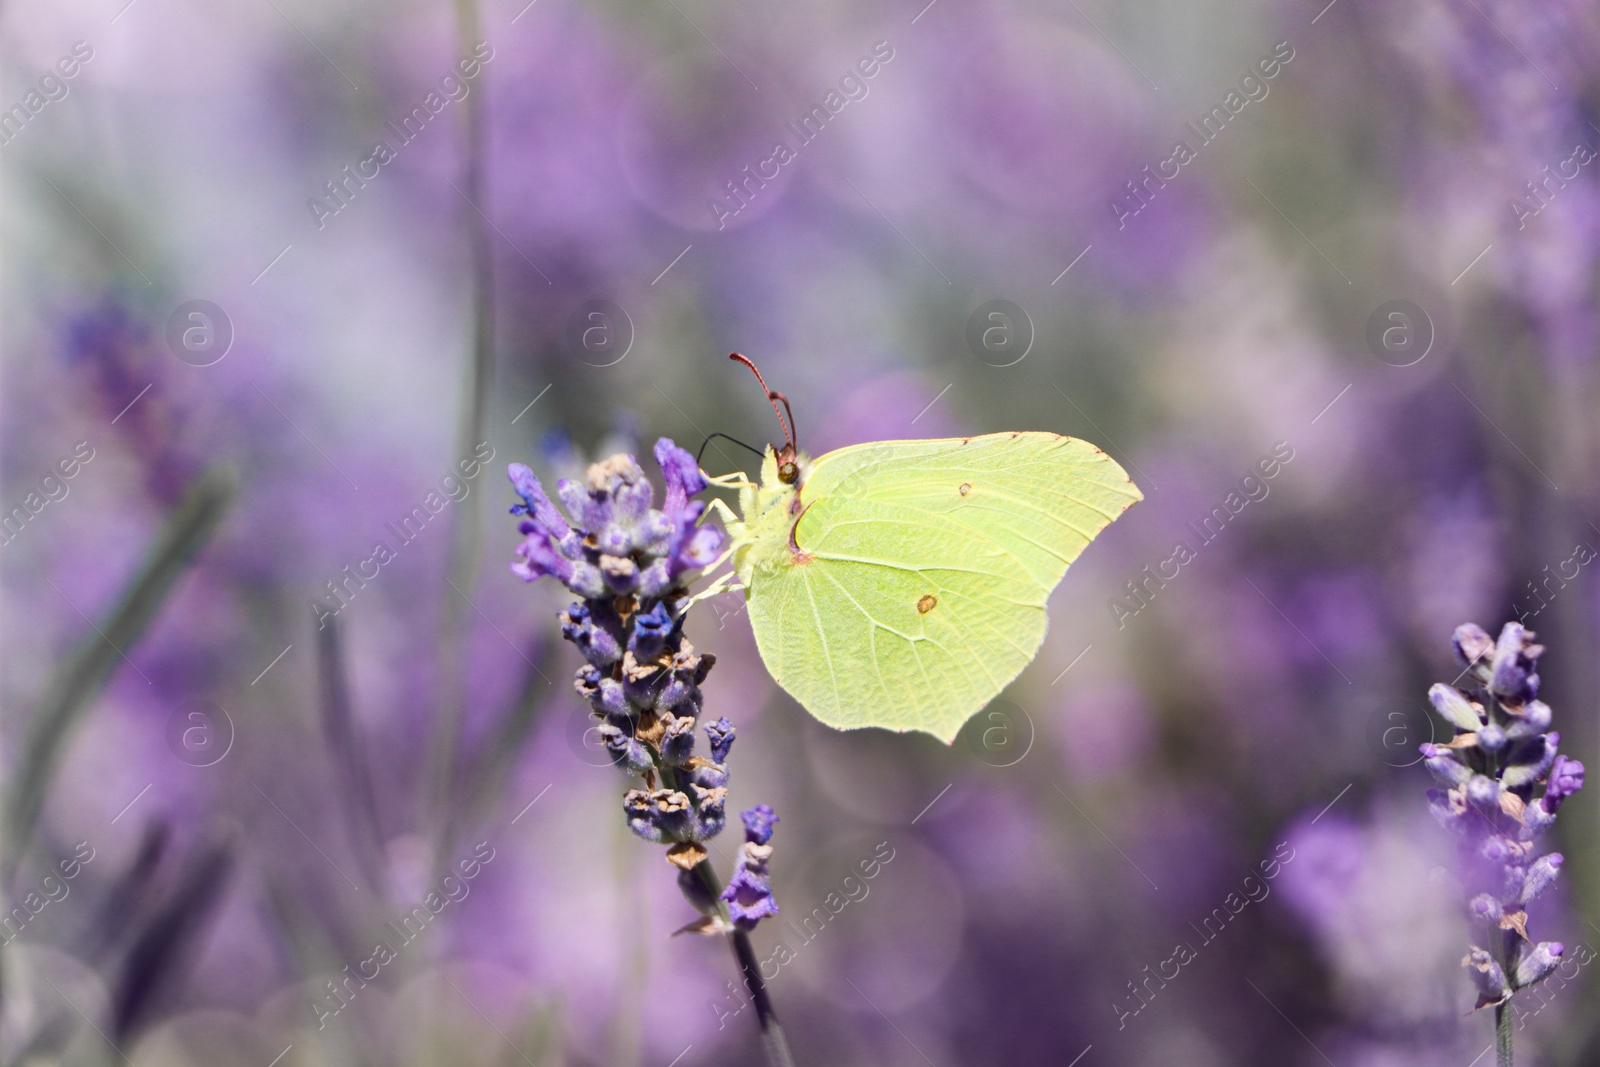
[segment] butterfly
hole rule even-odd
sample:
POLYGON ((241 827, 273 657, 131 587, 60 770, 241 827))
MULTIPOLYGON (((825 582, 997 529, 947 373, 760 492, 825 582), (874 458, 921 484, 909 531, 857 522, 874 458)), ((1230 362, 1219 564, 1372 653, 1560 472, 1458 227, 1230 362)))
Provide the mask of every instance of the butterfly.
POLYGON ((738 515, 721 499, 710 506, 723 519, 732 569, 695 599, 742 588, 759 653, 773 679, 819 721, 840 729, 871 727, 931 733, 947 743, 1033 660, 1046 634, 1046 599, 1084 548, 1142 494, 1116 462, 1089 442, 1048 432, 1006 432, 959 438, 884 441, 841 448, 813 459, 797 450, 788 398, 769 389, 752 361, 734 353, 760 380, 784 431, 785 445, 766 447, 758 484, 738 472, 706 479, 738 494, 738 515))

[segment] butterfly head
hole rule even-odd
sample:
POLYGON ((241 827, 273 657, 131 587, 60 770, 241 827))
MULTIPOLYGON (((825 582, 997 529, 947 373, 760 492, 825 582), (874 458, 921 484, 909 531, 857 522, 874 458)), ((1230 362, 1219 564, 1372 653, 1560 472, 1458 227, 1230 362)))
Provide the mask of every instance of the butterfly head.
POLYGON ((779 504, 784 504, 791 510, 797 508, 798 497, 812 466, 812 460, 805 454, 782 447, 769 445, 765 452, 762 467, 756 512, 761 513, 779 504))
POLYGON ((797 449, 792 412, 787 396, 769 388, 759 370, 749 358, 737 353, 730 353, 730 358, 747 366, 755 375, 777 415, 785 440, 782 446, 769 445, 767 455, 771 468, 764 461, 762 481, 765 486, 774 482, 796 490, 803 483, 805 471, 810 463, 797 449))

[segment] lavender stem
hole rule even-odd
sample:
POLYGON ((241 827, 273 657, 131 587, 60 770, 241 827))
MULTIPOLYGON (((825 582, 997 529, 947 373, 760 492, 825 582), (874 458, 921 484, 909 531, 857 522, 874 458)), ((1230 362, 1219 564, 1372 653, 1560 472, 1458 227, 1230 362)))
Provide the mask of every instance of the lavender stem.
MULTIPOLYGON (((748 932, 735 928, 731 938, 734 954, 755 1007, 764 1050, 770 1067, 794 1067, 794 1061, 768 992, 748 932)), ((696 866, 696 873, 715 900, 722 893, 722 886, 708 859, 696 866)))

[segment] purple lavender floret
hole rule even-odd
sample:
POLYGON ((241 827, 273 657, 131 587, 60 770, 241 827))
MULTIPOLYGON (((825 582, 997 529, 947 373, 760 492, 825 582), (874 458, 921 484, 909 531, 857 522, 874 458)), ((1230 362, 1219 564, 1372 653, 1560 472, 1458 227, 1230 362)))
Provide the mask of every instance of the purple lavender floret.
POLYGON ((780 820, 768 805, 758 805, 741 813, 746 839, 741 849, 740 865, 721 896, 735 925, 745 930, 753 929, 762 918, 779 914, 779 908, 773 894, 768 875, 767 865, 773 850, 770 843, 774 825, 780 820))
POLYGON ((721 899, 728 904, 730 916, 737 926, 747 930, 753 929, 760 919, 779 914, 779 908, 773 896, 771 887, 765 876, 755 874, 752 867, 741 865, 724 890, 721 899))
POLYGON ((774 825, 781 820, 770 806, 763 804, 744 811, 740 816, 746 828, 746 839, 760 845, 766 845, 772 837, 774 825))
POLYGON ((1536 856, 1537 841, 1549 830, 1563 801, 1583 788, 1584 765, 1559 753, 1560 734, 1550 730, 1552 710, 1539 699, 1538 661, 1545 649, 1532 641, 1535 635, 1517 623, 1507 623, 1496 641, 1474 624, 1459 626, 1453 636, 1454 652, 1475 683, 1468 691, 1437 684, 1428 691, 1431 703, 1456 732, 1450 744, 1425 743, 1419 747, 1426 766, 1447 790, 1428 790, 1430 809, 1440 823, 1458 836, 1466 878, 1469 916, 1487 929, 1487 949, 1474 944, 1463 962, 1478 988, 1477 1007, 1501 1005, 1518 990, 1542 981, 1558 965, 1564 947, 1558 942, 1533 943, 1527 934, 1527 905, 1554 883, 1564 860, 1559 852, 1536 856))
POLYGON ((708 737, 713 761, 720 764, 725 762, 735 738, 735 730, 733 724, 723 716, 703 727, 708 737))
MULTIPOLYGON (((710 915, 718 909, 714 877, 707 874, 704 844, 726 826, 727 758, 735 733, 725 717, 705 725, 711 759, 695 756, 695 729, 703 701, 701 687, 716 657, 696 652, 681 630, 682 605, 699 573, 717 561, 725 539, 722 530, 701 524, 706 502, 690 499, 708 487, 693 456, 664 437, 653 448, 666 488, 661 509, 653 508, 654 488, 631 455, 617 455, 590 466, 582 480, 560 479, 553 500, 529 466, 512 463, 507 473, 521 501, 511 507, 523 536, 510 570, 526 582, 552 576, 580 598, 558 615, 563 635, 585 658, 574 685, 590 706, 600 736, 614 764, 643 784, 623 796, 624 816, 631 830, 643 839, 668 846, 667 859, 680 868, 679 886, 693 905, 710 915)), ((765 915, 777 913, 765 872, 774 813, 764 805, 745 811, 746 839, 737 871, 723 896, 729 919, 746 931, 765 915)))

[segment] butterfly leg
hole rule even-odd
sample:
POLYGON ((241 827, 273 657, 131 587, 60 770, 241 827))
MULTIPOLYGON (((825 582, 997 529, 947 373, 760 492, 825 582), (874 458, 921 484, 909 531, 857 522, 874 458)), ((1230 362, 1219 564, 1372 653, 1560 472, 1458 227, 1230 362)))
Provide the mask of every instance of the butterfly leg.
POLYGON ((730 584, 735 580, 736 576, 734 572, 730 571, 721 575, 710 583, 706 588, 679 603, 678 613, 680 617, 696 604, 729 591, 742 591, 744 586, 730 584))
POLYGON ((708 504, 706 515, 717 514, 731 531, 737 525, 742 525, 740 518, 729 506, 726 502, 720 499, 711 499, 708 504))
POLYGON ((707 481, 708 485, 720 488, 744 490, 755 488, 755 484, 739 470, 722 475, 712 476, 703 474, 707 481))
POLYGON ((719 567, 730 558, 738 549, 749 541, 748 527, 725 502, 719 499, 713 499, 709 503, 701 522, 714 513, 721 518, 728 536, 727 546, 715 561, 705 567, 704 571, 709 572, 719 567))

